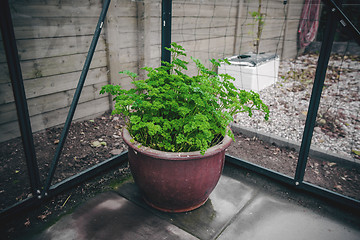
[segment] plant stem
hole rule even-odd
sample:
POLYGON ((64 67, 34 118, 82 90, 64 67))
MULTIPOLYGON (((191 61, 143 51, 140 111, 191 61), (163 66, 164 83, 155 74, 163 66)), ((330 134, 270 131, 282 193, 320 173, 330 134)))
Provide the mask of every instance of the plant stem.
POLYGON ((262 15, 261 10, 262 4, 262 0, 259 0, 258 11, 258 28, 256 42, 256 54, 259 54, 259 49, 260 39, 262 31, 262 15))

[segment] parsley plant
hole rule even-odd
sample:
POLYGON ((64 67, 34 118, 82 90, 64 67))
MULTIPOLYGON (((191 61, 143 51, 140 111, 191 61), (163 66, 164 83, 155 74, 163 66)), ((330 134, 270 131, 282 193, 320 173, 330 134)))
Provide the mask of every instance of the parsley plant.
POLYGON ((127 127, 132 137, 144 146, 163 151, 178 152, 187 152, 200 150, 203 155, 209 147, 218 144, 226 133, 233 137, 231 131, 226 129, 236 113, 247 112, 251 118, 253 110, 263 111, 266 121, 269 116, 268 106, 263 103, 258 94, 252 91, 238 90, 231 82, 235 79, 227 74, 217 74, 216 70, 220 63, 229 61, 222 59, 211 59, 212 68, 208 69, 197 59, 191 58, 196 65, 198 70, 197 76, 187 76, 183 70, 187 70, 188 62, 179 58, 186 55, 184 48, 176 43, 172 43, 172 48, 167 48, 172 54, 172 63, 163 62, 163 66, 156 68, 145 67, 148 78, 144 80, 136 80, 137 74, 127 71, 119 72, 122 74, 126 74, 133 80, 134 88, 129 90, 124 90, 118 85, 107 85, 102 87, 100 93, 109 93, 114 96, 115 105, 113 114, 123 114, 127 119, 127 127))

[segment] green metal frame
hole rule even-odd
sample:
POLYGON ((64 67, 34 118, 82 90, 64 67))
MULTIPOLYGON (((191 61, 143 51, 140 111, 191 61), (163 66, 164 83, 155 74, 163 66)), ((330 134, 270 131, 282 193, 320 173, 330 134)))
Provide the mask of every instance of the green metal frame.
MULTIPOLYGON (((78 102, 104 21, 111 0, 105 0, 95 31, 93 38, 79 81, 61 136, 45 185, 42 192, 40 191, 41 187, 30 121, 23 83, 21 70, 8 1, 0 1, 0 11, 1 29, 15 100, 24 150, 33 197, 28 198, 7 208, 0 213, 0 220, 8 218, 17 214, 30 207, 40 205, 43 201, 92 177, 127 161, 127 151, 121 154, 98 164, 67 179, 54 185, 51 184, 66 137, 78 102)), ((354 38, 359 45, 360 43, 360 33, 343 12, 339 3, 332 0, 323 0, 327 7, 331 8, 331 13, 327 23, 325 34, 327 41, 322 44, 311 97, 298 160, 295 176, 291 177, 249 162, 227 155, 225 160, 228 162, 271 178, 289 185, 290 186, 310 192, 341 204, 360 210, 360 201, 303 181, 308 156, 317 113, 319 106, 326 71, 333 41, 336 24, 340 23, 354 38)), ((171 27, 172 1, 166 1, 162 0, 162 51, 161 60, 170 62, 170 52, 165 50, 165 47, 170 47, 171 39, 171 27)))

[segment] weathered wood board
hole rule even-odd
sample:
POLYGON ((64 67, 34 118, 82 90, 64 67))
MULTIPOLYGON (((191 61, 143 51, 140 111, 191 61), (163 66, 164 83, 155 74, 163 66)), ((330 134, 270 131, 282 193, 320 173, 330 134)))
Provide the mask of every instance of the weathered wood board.
MULTIPOLYGON (((34 131, 40 131, 47 127, 55 126, 63 123, 73 94, 80 76, 102 7, 103 0, 10 0, 14 28, 20 57, 25 90, 34 131)), ((76 115, 76 119, 84 118, 99 114, 112 108, 107 95, 99 96, 99 88, 106 83, 119 84, 128 89, 132 87, 131 80, 118 72, 122 70, 130 70, 144 77, 146 73, 139 68, 146 66, 155 67, 160 66, 161 50, 161 0, 112 0, 108 12, 104 26, 87 77, 76 115)), ((209 0, 181 0, 173 1, 172 24, 172 40, 184 46, 190 56, 200 59, 206 66, 211 58, 223 58, 252 51, 256 27, 249 13, 257 10, 258 2, 249 0, 231 0, 227 1, 209 0)), ((304 0, 288 1, 288 5, 284 6, 282 1, 269 0, 263 2, 263 11, 265 15, 265 24, 260 43, 260 52, 273 52, 284 58, 294 57, 297 53, 297 29, 304 0)), ((0 36, 0 142, 13 137, 19 136, 13 95, 2 40, 0 36)), ((188 72, 195 75, 196 71, 192 66, 188 72)))
MULTIPOLYGON (((70 105, 93 37, 102 6, 102 0, 59 1, 51 0, 43 1, 37 0, 31 1, 15 0, 10 2, 14 28, 27 101, 33 132, 39 131, 49 127, 60 125, 64 123, 70 105)), ((77 119, 101 114, 110 109, 108 95, 99 95, 100 87, 108 83, 107 50, 104 30, 99 39, 74 118, 77 119)), ((16 110, 2 41, 1 40, 0 53, 0 142, 19 136, 16 110)))

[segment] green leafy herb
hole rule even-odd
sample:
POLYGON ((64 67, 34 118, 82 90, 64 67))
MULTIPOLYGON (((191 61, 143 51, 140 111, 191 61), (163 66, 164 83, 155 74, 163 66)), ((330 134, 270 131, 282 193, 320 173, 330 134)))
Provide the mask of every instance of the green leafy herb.
POLYGON ((127 127, 132 137, 138 142, 145 146, 163 151, 182 152, 195 151, 200 150, 203 154, 210 147, 217 144, 227 133, 232 137, 230 132, 226 132, 227 127, 236 113, 245 112, 251 117, 255 109, 263 112, 266 120, 269 116, 269 109, 261 100, 258 93, 252 91, 238 90, 231 82, 235 79, 227 74, 217 74, 216 70, 221 62, 227 63, 229 61, 211 59, 212 68, 208 69, 197 59, 191 58, 197 67, 198 73, 194 76, 189 76, 184 73, 189 63, 179 58, 186 55, 184 48, 176 43, 172 43, 172 48, 167 48, 172 54, 172 63, 163 62, 163 66, 156 68, 145 67, 148 78, 144 80, 135 80, 137 74, 127 71, 119 72, 132 78, 135 88, 126 91, 117 85, 107 85, 102 87, 100 93, 109 93, 114 96, 115 106, 113 114, 123 114, 127 119, 127 127))

